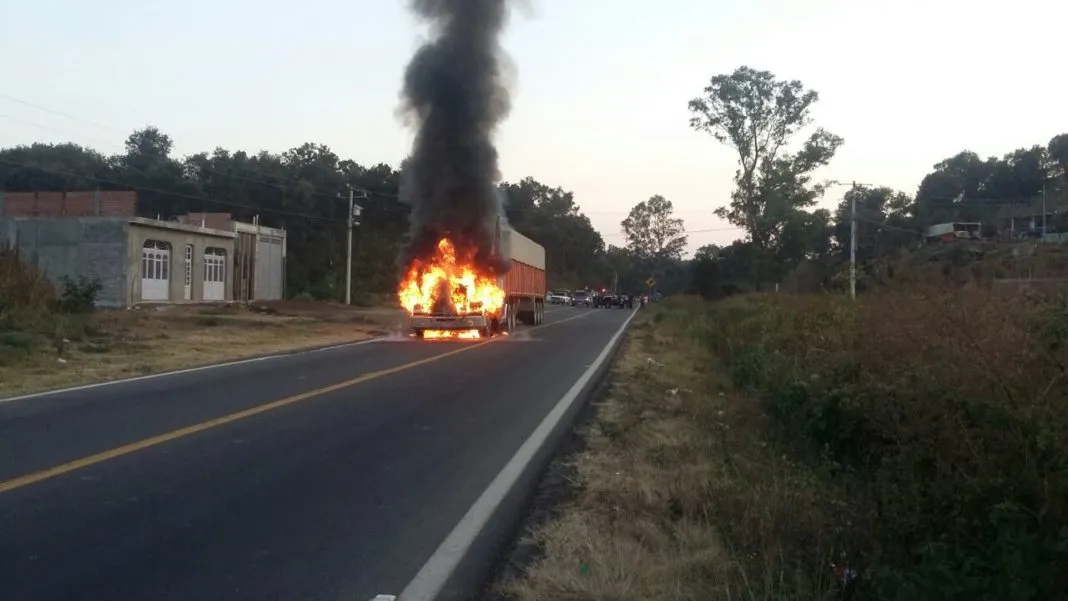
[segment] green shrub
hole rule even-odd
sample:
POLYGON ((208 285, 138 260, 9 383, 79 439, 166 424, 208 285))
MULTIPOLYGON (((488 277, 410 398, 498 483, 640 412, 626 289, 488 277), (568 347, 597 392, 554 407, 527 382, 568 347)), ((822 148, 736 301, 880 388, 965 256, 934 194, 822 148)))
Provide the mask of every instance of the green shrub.
POLYGON ((56 310, 65 313, 87 313, 93 311, 100 292, 103 286, 98 279, 79 276, 76 280, 64 275, 61 279, 61 291, 56 304, 56 310))

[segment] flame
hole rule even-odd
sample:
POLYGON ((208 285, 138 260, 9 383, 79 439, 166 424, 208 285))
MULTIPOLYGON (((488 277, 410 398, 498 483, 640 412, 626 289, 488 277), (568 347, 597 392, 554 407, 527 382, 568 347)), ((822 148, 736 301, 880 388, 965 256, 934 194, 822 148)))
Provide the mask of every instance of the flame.
POLYGON ((426 339, 479 339, 481 336, 478 330, 423 330, 423 337, 426 339))
POLYGON ((498 316, 504 306, 505 294, 494 277, 478 274, 472 261, 458 261, 455 246, 448 238, 442 238, 437 245, 437 253, 429 261, 415 260, 399 287, 398 296, 401 305, 410 315, 414 313, 431 313, 442 304, 447 305, 447 311, 455 316, 482 312, 498 316), (445 294, 448 298, 439 298, 445 294))

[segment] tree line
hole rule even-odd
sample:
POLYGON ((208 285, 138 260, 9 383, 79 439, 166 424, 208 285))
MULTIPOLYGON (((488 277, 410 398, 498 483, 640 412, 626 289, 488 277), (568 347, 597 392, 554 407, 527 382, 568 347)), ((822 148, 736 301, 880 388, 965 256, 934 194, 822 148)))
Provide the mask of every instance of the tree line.
MULTIPOLYGON (((138 211, 141 216, 169 219, 190 212, 227 212, 243 222, 258 216, 261 224, 288 230, 287 296, 335 300, 344 297, 346 238, 347 189, 357 190, 362 212, 353 240, 353 272, 354 300, 364 302, 379 294, 391 295, 396 289, 398 273, 396 258, 408 232, 408 206, 399 200, 400 170, 384 163, 366 166, 341 158, 326 145, 307 143, 279 154, 264 152, 254 154, 220 148, 183 157, 173 156, 173 139, 152 126, 131 133, 122 152, 110 156, 77 144, 32 144, 0 149, 0 181, 6 191, 57 191, 122 189, 138 191, 138 211)), ((514 227, 546 248, 549 285, 565 288, 611 285, 628 263, 617 261, 627 251, 607 246, 577 203, 572 192, 527 177, 517 182, 504 182, 499 185, 505 196, 507 218, 514 227)), ((641 280, 623 273, 622 280, 641 280)))
MULTIPOLYGON (((699 249, 691 265, 691 291, 713 298, 742 290, 768 289, 805 270, 812 275, 809 286, 822 290, 842 286, 841 268, 849 253, 852 203, 856 203, 858 261, 863 264, 882 256, 918 246, 927 227, 943 222, 966 221, 981 223, 983 234, 994 235, 1007 206, 1026 206, 1045 193, 1063 199, 1068 168, 1068 134, 1055 135, 1046 143, 1015 150, 1000 157, 983 158, 968 150, 937 163, 912 194, 876 184, 848 188, 835 210, 813 209, 820 199, 836 190, 839 182, 815 181, 813 173, 831 162, 845 139, 813 124, 812 111, 820 96, 797 80, 781 80, 770 72, 743 66, 730 73, 713 76, 701 94, 689 102, 690 127, 735 150, 738 158, 733 191, 728 202, 714 212, 745 232, 744 238, 726 246, 708 245, 699 249)), ((1068 222, 1063 215, 1047 225, 1048 232, 1068 228, 1068 222)))
MULTIPOLYGON (((1068 134, 997 157, 984 158, 967 150, 934 165, 913 194, 876 184, 846 190, 835 211, 814 208, 827 195, 844 191, 832 182, 816 180, 814 173, 831 163, 845 139, 814 124, 811 113, 820 96, 799 81, 780 79, 771 73, 746 66, 712 77, 699 96, 688 102, 690 126, 737 152, 734 188, 725 204, 708 209, 745 233, 729 245, 705 245, 689 260, 683 258, 689 241, 683 221, 674 216, 672 201, 658 194, 634 205, 620 226, 627 242, 621 246, 607 245, 570 191, 529 178, 500 184, 511 225, 546 248, 549 285, 556 288, 615 287, 623 291, 643 291, 650 279, 663 294, 687 291, 709 297, 769 288, 808 272, 811 287, 825 289, 843 286, 842 265, 848 256, 852 201, 856 201, 858 260, 862 263, 917 245, 926 226, 947 221, 975 221, 991 234, 1006 206, 1018 205, 1050 191, 1063 198, 1068 167, 1068 134)), ((100 189, 137 189, 140 215, 167 219, 189 212, 228 212, 244 222, 258 215, 262 224, 288 230, 287 297, 343 298, 347 189, 361 190, 362 222, 354 233, 353 266, 354 298, 358 301, 395 291, 398 272, 395 260, 407 235, 409 207, 398 199, 402 165, 362 165, 340 157, 324 144, 307 143, 281 153, 233 151, 220 148, 183 157, 174 156, 172 138, 151 126, 131 133, 122 152, 108 156, 78 144, 30 144, 0 149, 0 184, 8 191, 54 191, 100 189)), ((1049 230, 1068 229, 1064 217, 1047 225, 1049 230)))

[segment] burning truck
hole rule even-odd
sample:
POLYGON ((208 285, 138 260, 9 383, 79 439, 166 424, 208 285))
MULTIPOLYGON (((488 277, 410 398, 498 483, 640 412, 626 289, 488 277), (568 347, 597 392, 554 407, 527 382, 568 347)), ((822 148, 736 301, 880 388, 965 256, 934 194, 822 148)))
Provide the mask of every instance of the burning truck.
POLYGON ((410 237, 399 258, 400 280, 398 295, 411 331, 420 338, 483 338, 511 332, 518 323, 537 325, 543 321, 546 289, 544 248, 510 228, 505 217, 505 200, 498 185, 501 175, 493 134, 511 109, 503 50, 499 39, 512 7, 512 0, 407 0, 414 14, 431 26, 429 39, 419 47, 404 71, 402 116, 417 129, 411 153, 401 166, 400 201, 410 207, 410 237))
POLYGON ((546 297, 545 252, 543 247, 498 220, 494 238, 494 256, 508 267, 503 274, 497 275, 480 270, 471 253, 458 247, 447 236, 440 239, 431 257, 413 259, 401 283, 398 294, 401 305, 407 313, 408 326, 416 337, 430 339, 481 339, 514 331, 519 323, 537 325, 543 323, 546 297))

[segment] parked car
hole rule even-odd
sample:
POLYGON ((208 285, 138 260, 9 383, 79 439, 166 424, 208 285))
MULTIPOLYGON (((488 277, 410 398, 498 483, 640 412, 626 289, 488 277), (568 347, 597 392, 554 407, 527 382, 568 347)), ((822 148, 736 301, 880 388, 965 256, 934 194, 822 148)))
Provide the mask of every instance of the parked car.
POLYGON ((571 297, 573 306, 582 306, 589 307, 593 306, 593 299, 589 293, 584 291, 575 291, 571 297))
POLYGON ((571 305, 571 298, 567 290, 555 290, 549 292, 547 295, 547 300, 549 304, 571 305))

